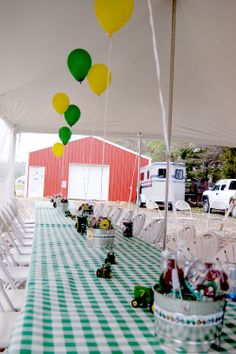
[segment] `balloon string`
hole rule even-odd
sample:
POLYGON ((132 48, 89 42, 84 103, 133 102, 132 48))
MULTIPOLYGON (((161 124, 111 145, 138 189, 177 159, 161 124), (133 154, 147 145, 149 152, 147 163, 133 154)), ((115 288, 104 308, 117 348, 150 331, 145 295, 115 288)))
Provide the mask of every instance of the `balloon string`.
POLYGON ((102 201, 103 184, 103 180, 104 164, 105 146, 106 132, 107 128, 108 110, 108 102, 110 89, 109 88, 109 79, 110 75, 109 74, 111 71, 111 64, 112 44, 112 38, 110 38, 109 43, 107 61, 108 65, 107 82, 107 88, 105 98, 105 102, 104 121, 103 139, 102 148, 102 161, 101 180, 100 198, 102 201))
POLYGON ((91 168, 92 160, 92 150, 93 144, 95 147, 95 143, 92 138, 94 136, 95 136, 96 123, 97 119, 97 100, 95 100, 95 109, 93 123, 90 138, 91 138, 90 142, 89 157, 89 164, 88 179, 86 189, 85 199, 87 200, 88 198, 88 191, 90 179, 91 168))
POLYGON ((64 147, 64 152, 61 159, 60 177, 59 178, 60 188, 59 186, 60 193, 64 199, 64 194, 62 190, 62 177, 64 177, 64 169, 65 165, 64 167, 65 158, 66 148, 66 144, 64 147))
POLYGON ((155 31, 153 16, 151 1, 152 0, 147 0, 148 4, 149 13, 149 17, 152 35, 153 49, 154 56, 156 69, 156 72, 158 87, 159 98, 161 107, 162 115, 163 128, 164 138, 168 155, 170 152, 170 140, 168 135, 167 122, 167 116, 165 107, 164 103, 164 99, 161 87, 160 63, 158 54, 156 38, 155 31))

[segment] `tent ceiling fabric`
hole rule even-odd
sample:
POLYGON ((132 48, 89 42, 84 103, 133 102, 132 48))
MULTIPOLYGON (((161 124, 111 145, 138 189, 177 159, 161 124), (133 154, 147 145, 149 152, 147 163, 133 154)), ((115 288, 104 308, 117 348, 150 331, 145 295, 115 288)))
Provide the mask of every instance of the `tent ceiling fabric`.
MULTIPOLYGON (((107 63, 109 40, 96 19, 92 0, 9 0, 0 2, 0 41, 1 45, 0 88, 0 116, 15 126, 18 132, 28 132, 56 133, 64 123, 64 118, 55 112, 51 103, 53 95, 58 92, 64 92, 68 94, 72 103, 77 104, 81 110, 81 119, 72 129, 75 134, 92 134, 94 120, 96 121, 95 134, 103 136, 105 104, 105 94, 99 97, 93 94, 85 81, 81 85, 75 81, 69 72, 66 63, 68 54, 75 48, 83 48, 89 51, 93 59, 93 63, 107 63)), ((235 19, 236 7, 236 0, 177 0, 177 20, 173 120, 172 139, 209 144, 236 146, 236 123, 235 114, 236 92, 235 88, 236 78, 236 23, 235 19)), ((161 72, 161 82, 157 83, 147 0, 136 0, 133 16, 126 26, 113 35, 111 61, 112 81, 109 91, 107 135, 133 136, 140 132, 147 138, 163 138, 162 115, 158 92, 160 88, 164 94, 165 107, 168 107, 169 62, 170 50, 171 0, 151 0, 153 11, 161 72)))

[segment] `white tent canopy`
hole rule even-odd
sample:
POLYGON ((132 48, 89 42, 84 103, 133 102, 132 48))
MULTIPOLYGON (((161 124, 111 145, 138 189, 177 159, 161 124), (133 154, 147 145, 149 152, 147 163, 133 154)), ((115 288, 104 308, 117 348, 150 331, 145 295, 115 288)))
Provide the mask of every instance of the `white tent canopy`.
MULTIPOLYGON (((58 92, 64 92, 68 94, 72 103, 77 104, 81 110, 81 119, 73 128, 73 132, 78 134, 91 134, 93 121, 96 115, 96 123, 95 134, 103 135, 105 94, 98 97, 91 92, 85 80, 81 86, 71 75, 66 65, 68 53, 75 48, 83 48, 89 51, 94 63, 107 63, 109 40, 96 19, 92 0, 9 0, 0 2, 0 41, 1 45, 0 74, 0 116, 14 126, 17 132, 38 132, 57 133, 58 129, 64 125, 64 119, 54 111, 51 103, 53 95, 58 92)), ((236 91, 236 43, 235 39, 236 27, 235 15, 236 11, 236 0, 177 0, 177 24, 172 138, 211 144, 236 146, 236 124, 235 113, 236 91)), ((141 131, 146 138, 163 138, 162 114, 159 98, 158 89, 163 91, 166 108, 168 101, 171 23, 171 0, 151 0, 153 12, 161 71, 161 83, 157 83, 147 0, 136 0, 133 15, 129 23, 112 36, 113 47, 111 57, 111 69, 113 76, 109 94, 107 128, 107 134, 114 135, 133 136, 141 131)))

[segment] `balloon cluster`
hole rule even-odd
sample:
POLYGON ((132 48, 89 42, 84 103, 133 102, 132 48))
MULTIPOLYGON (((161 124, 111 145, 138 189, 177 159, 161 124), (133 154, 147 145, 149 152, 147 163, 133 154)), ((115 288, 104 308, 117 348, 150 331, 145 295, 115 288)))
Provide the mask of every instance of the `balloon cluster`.
MULTIPOLYGON (((79 107, 73 104, 70 104, 70 101, 68 97, 65 93, 58 93, 54 95, 52 102, 53 106, 57 113, 61 114, 65 114, 64 115, 65 120, 70 127, 77 123, 77 122, 80 118, 81 113, 79 107)), ((59 137, 62 143, 55 143, 52 148, 53 153, 56 157, 60 157, 63 155, 64 151, 64 146, 68 143, 70 139, 72 134, 70 128, 66 126, 60 128, 58 132, 59 137)))
MULTIPOLYGON (((72 51, 68 56, 67 63, 68 68, 72 76, 81 84, 86 77, 90 88, 98 97, 104 92, 111 83, 112 76, 108 67, 103 64, 96 64, 92 65, 92 59, 89 53, 85 49, 77 48, 72 51)), ((123 26, 127 23, 132 14, 134 6, 134 0, 94 0, 95 13, 99 23, 105 32, 111 37, 113 33, 118 31, 123 26)), ((57 93, 53 98, 52 102, 53 106, 57 113, 63 114, 67 124, 71 127, 79 121, 81 113, 79 107, 70 103, 68 96, 64 93, 57 93)), ((53 154, 57 157, 61 157, 64 152, 64 147, 69 141, 72 134, 70 128, 64 125, 58 132, 61 143, 54 144, 52 148, 53 154)))

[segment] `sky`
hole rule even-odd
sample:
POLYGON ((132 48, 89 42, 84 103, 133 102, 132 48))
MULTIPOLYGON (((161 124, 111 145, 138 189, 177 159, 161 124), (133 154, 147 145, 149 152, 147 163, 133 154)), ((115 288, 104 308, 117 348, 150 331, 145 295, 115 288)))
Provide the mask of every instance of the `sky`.
MULTIPOLYGON (((17 136, 16 153, 16 161, 18 162, 27 161, 29 152, 39 150, 45 148, 52 147, 54 143, 59 142, 60 142, 60 140, 58 136, 58 134, 39 134, 27 133, 23 133, 17 136)), ((76 140, 82 137, 79 135, 72 135, 70 141, 76 140)))

